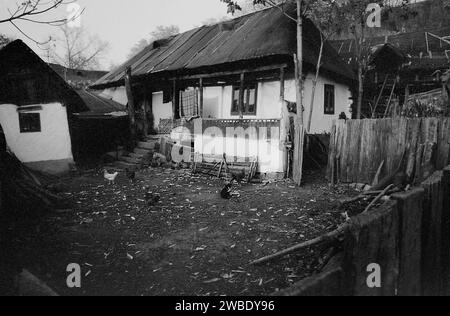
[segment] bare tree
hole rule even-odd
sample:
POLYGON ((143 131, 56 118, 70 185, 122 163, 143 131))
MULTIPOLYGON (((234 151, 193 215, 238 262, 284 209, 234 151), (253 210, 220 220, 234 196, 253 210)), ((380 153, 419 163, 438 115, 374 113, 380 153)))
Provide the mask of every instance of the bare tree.
POLYGON ((24 22, 38 24, 44 24, 54 26, 61 26, 77 19, 84 11, 84 9, 80 12, 72 16, 68 17, 67 16, 54 18, 49 15, 62 6, 78 2, 75 0, 18 0, 13 7, 7 8, 0 12, 7 12, 6 14, 0 15, 0 24, 9 23, 20 32, 24 36, 38 44, 44 44, 37 41, 32 38, 25 33, 18 24, 18 22, 24 22))
POLYGON ((61 64, 67 68, 72 69, 79 69, 90 70, 99 68, 101 59, 109 48, 109 43, 101 40, 96 36, 90 36, 83 27, 69 27, 66 25, 60 27, 61 35, 56 40, 60 45, 53 44, 50 48, 51 59, 55 62, 61 64), (61 54, 57 48, 56 47, 61 47, 61 54))
MULTIPOLYGON (((295 70, 296 94, 297 116, 295 120, 294 151, 293 176, 294 181, 297 185, 301 185, 302 179, 303 160, 304 138, 304 122, 303 89, 304 85, 303 72, 303 18, 305 15, 305 11, 308 7, 307 4, 312 0, 290 0, 297 5, 296 16, 292 16, 285 12, 282 4, 289 2, 286 0, 282 1, 274 0, 252 0, 253 5, 259 5, 277 8, 281 10, 286 17, 296 22, 297 30, 297 54, 294 55, 295 70)), ((228 6, 228 13, 234 13, 242 10, 241 4, 234 0, 219 0, 228 6)))
POLYGON ((179 27, 175 25, 165 26, 160 25, 160 26, 155 27, 157 28, 151 32, 150 31, 149 38, 147 39, 142 39, 137 43, 135 44, 128 55, 128 58, 132 58, 149 45, 154 41, 171 37, 180 33, 180 31, 179 27))
POLYGON ((318 58, 316 66, 316 72, 313 83, 310 106, 306 130, 310 134, 316 94, 316 90, 322 64, 322 60, 325 43, 335 34, 342 31, 342 22, 336 17, 338 16, 336 8, 337 4, 334 0, 317 0, 310 3, 307 15, 315 24, 318 28, 320 32, 320 46, 318 58))

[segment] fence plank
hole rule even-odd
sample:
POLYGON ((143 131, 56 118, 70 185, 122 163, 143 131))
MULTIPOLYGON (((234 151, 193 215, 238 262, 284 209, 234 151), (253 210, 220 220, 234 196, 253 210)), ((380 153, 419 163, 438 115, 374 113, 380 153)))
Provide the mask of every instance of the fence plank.
POLYGON ((392 119, 364 120, 340 120, 335 123, 334 140, 331 144, 328 173, 331 174, 332 165, 335 169, 335 174, 338 182, 351 183, 365 183, 370 184, 376 171, 384 159, 385 167, 382 173, 382 177, 395 171, 399 165, 405 151, 408 159, 408 165, 402 167, 407 169, 409 174, 413 174, 417 184, 421 182, 436 169, 440 170, 450 163, 450 118, 431 118, 417 119, 396 118, 392 119), (435 144, 434 152, 432 145, 435 144))
POLYGON ((450 237, 449 239, 450 233, 450 167, 445 167, 443 175, 443 194, 444 198, 443 203, 442 228, 442 252, 443 280, 443 291, 441 294, 446 296, 450 295, 450 237))
POLYGON ((345 280, 349 284, 344 284, 344 288, 353 289, 353 296, 395 296, 398 276, 399 257, 398 244, 398 214, 396 202, 389 202, 384 205, 375 211, 363 214, 353 219, 351 230, 346 239, 344 249, 344 257, 343 266, 346 273, 345 280), (381 288, 369 288, 367 282, 368 274, 367 269, 370 264, 378 264, 381 268, 381 288))
POLYGON ((411 191, 393 195, 393 199, 398 202, 399 220, 399 226, 400 230, 399 239, 399 269, 398 296, 421 296, 421 271, 422 231, 423 203, 424 189, 416 189, 411 191))
POLYGON ((443 192, 443 172, 441 171, 434 174, 421 185, 425 190, 425 197, 423 205, 424 210, 422 227, 423 231, 422 238, 423 251, 422 256, 422 294, 428 296, 435 296, 440 294, 442 279, 441 249, 442 239, 442 224, 443 192))
POLYGON ((440 170, 446 167, 450 162, 449 158, 450 152, 450 118, 445 118, 441 123, 440 129, 439 132, 439 139, 438 143, 439 143, 437 154, 437 169, 440 170))

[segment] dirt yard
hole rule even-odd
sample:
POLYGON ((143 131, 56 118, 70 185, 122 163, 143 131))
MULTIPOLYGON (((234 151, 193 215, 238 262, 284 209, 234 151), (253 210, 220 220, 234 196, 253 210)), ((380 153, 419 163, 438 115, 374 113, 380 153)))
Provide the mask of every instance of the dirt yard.
POLYGON ((321 174, 307 175, 305 187, 297 188, 289 181, 267 184, 254 184, 235 187, 239 196, 224 201, 218 194, 225 183, 221 180, 202 176, 193 176, 190 171, 158 169, 148 169, 139 173, 133 184, 121 174, 114 185, 108 185, 100 173, 76 177, 65 181, 66 192, 62 193, 70 200, 73 209, 60 211, 50 215, 40 227, 38 233, 30 229, 29 235, 17 241, 16 248, 24 266, 62 295, 267 295, 284 288, 314 273, 326 254, 320 249, 314 249, 260 267, 250 266, 249 262, 333 230, 344 221, 337 207, 337 200, 355 194, 346 187, 331 188, 321 174), (66 266, 72 262, 82 265, 82 289, 69 289, 66 285, 66 266), (146 189, 159 195, 162 200, 153 206, 148 206, 145 197, 146 189))

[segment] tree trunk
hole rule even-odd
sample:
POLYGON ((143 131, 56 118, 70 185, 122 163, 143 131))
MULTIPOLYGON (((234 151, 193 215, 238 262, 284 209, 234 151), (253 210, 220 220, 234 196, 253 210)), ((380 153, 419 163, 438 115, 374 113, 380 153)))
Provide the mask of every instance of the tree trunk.
POLYGON ((295 62, 296 66, 295 68, 296 86, 297 116, 295 123, 294 148, 293 175, 293 179, 296 184, 300 186, 302 181, 303 155, 303 146, 304 142, 303 135, 304 125, 303 114, 303 33, 302 12, 303 0, 297 0, 297 54, 295 57, 295 62))
POLYGON ((362 107, 364 91, 364 82, 362 65, 358 65, 358 83, 359 81, 358 87, 358 91, 357 110, 357 119, 361 119, 362 117, 362 107))
POLYGON ((315 96, 318 79, 320 72, 322 57, 323 54, 324 40, 323 36, 321 34, 321 44, 320 49, 319 56, 316 69, 316 74, 313 83, 311 100, 310 107, 308 122, 307 127, 307 133, 309 134, 311 131, 312 119, 314 108, 315 96))

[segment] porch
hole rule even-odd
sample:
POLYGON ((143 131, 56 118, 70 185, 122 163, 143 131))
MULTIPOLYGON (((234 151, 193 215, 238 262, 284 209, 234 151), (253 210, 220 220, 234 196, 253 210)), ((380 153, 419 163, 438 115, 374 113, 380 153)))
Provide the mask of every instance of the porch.
MULTIPOLYGON (((172 160, 176 162, 185 162, 200 163, 205 162, 220 163, 224 157, 227 163, 248 163, 257 162, 257 172, 263 174, 278 174, 284 176, 287 163, 287 150, 281 134, 282 121, 278 119, 237 119, 210 119, 198 118, 191 121, 181 120, 174 121, 169 138, 174 144, 170 152, 172 160)), ((162 150, 167 154, 167 148, 162 150)))

